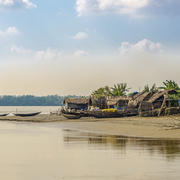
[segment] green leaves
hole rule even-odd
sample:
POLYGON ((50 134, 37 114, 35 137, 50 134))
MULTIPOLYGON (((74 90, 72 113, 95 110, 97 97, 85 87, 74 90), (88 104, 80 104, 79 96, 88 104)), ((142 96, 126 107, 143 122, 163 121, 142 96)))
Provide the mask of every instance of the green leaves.
POLYGON ((162 83, 166 86, 164 87, 160 87, 158 88, 166 90, 173 89, 177 91, 180 91, 180 89, 178 85, 175 81, 169 80, 171 81, 166 80, 166 81, 162 83))
POLYGON ((131 88, 127 88, 127 83, 119 83, 121 84, 113 85, 115 86, 111 88, 112 92, 112 95, 115 96, 122 96, 126 95, 126 92, 130 90, 128 89, 132 89, 131 88))
POLYGON ((95 97, 99 99, 100 98, 104 98, 106 96, 111 96, 112 94, 109 86, 104 86, 106 87, 101 87, 98 89, 92 92, 92 96, 93 95, 97 96, 95 97))
POLYGON ((159 88, 155 86, 157 85, 154 83, 151 88, 150 90, 148 85, 143 86, 145 87, 144 88, 143 92, 147 92, 151 91, 158 92, 159 90, 159 88))
POLYGON ((122 96, 126 95, 126 92, 130 90, 128 89, 132 89, 131 88, 127 88, 127 83, 119 83, 121 84, 113 85, 115 86, 110 88, 109 86, 101 87, 99 89, 92 92, 92 95, 95 95, 97 99, 98 98, 104 98, 106 96, 122 96))

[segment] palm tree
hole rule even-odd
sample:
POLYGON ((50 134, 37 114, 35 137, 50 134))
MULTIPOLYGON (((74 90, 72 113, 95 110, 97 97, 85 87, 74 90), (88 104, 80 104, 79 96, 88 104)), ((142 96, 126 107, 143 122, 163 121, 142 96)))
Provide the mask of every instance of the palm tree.
POLYGON ((112 95, 115 96, 122 96, 126 95, 126 92, 130 90, 128 89, 132 89, 131 88, 127 88, 127 83, 122 83, 118 84, 113 86, 115 87, 111 87, 112 91, 112 95))
POLYGON ((95 97, 99 99, 100 98, 105 98, 103 97, 112 95, 111 90, 109 86, 104 86, 106 87, 101 87, 98 89, 92 92, 92 96, 93 95, 97 96, 95 97))
POLYGON ((147 92, 151 91, 158 92, 159 88, 155 86, 157 85, 154 83, 151 88, 150 90, 148 85, 143 86, 145 87, 144 88, 143 92, 147 92))
POLYGON ((180 91, 180 89, 178 85, 175 81, 169 80, 171 81, 166 80, 166 81, 162 83, 166 86, 164 87, 160 87, 158 88, 166 90, 173 89, 177 91, 180 91))
POLYGON ((143 92, 149 92, 149 87, 150 86, 146 85, 145 84, 143 92))

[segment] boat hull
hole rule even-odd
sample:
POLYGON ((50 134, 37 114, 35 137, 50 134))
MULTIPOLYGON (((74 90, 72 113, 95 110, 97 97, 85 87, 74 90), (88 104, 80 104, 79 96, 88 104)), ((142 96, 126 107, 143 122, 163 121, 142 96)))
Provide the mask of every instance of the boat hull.
POLYGON ((23 114, 17 113, 13 115, 23 117, 34 116, 40 114, 42 112, 37 112, 35 113, 31 113, 23 114))
POLYGON ((0 116, 6 116, 10 113, 6 113, 4 114, 0 114, 0 116))
POLYGON ((62 113, 62 115, 68 119, 80 119, 81 118, 81 114, 76 114, 72 113, 74 114, 66 113, 62 113))

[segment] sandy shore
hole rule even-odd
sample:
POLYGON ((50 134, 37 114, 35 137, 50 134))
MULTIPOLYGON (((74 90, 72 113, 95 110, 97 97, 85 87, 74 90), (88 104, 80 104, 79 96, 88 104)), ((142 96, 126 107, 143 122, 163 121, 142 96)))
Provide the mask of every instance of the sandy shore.
POLYGON ((56 125, 60 125, 59 124, 65 128, 81 130, 100 133, 120 135, 133 136, 142 137, 165 138, 180 138, 180 116, 153 117, 140 117, 136 116, 132 117, 114 118, 97 119, 93 118, 83 118, 76 120, 69 120, 63 117, 64 116, 52 115, 36 115, 38 116, 28 117, 20 117, 12 116, 0 117, 0 120, 6 121, 10 121, 33 122, 46 122, 46 123, 50 122, 59 123, 56 125))

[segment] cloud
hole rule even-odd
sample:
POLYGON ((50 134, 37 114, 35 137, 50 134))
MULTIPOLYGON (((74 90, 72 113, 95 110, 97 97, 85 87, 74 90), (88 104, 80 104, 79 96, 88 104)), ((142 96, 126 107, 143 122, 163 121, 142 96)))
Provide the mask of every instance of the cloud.
POLYGON ((87 55, 87 53, 85 51, 79 50, 74 53, 74 57, 86 57, 87 55))
POLYGON ((54 50, 48 47, 46 51, 39 51, 35 52, 35 57, 36 59, 49 60, 54 59, 56 57, 60 56, 60 53, 56 50, 54 50))
POLYGON ((23 48, 24 47, 17 47, 16 45, 12 45, 10 49, 11 52, 15 52, 19 54, 28 54, 32 52, 31 50, 23 48))
POLYGON ((136 12, 139 8, 142 8, 147 6, 151 0, 76 0, 76 7, 75 7, 78 14, 78 16, 89 13, 90 12, 112 12, 124 14, 132 14, 136 12))
POLYGON ((179 12, 180 6, 180 0, 76 0, 76 4, 75 8, 78 14, 78 16, 86 15, 90 13, 109 13, 128 14, 138 16, 159 15, 176 15, 180 15, 180 10, 179 12))
POLYGON ((27 9, 36 8, 37 6, 28 0, 0 0, 0 7, 1 9, 14 8, 25 8, 27 9))
POLYGON ((146 52, 151 53, 157 53, 164 52, 164 48, 163 48, 162 44, 158 43, 155 43, 146 39, 142 39, 144 40, 137 42, 139 43, 133 44, 128 43, 130 42, 123 42, 120 48, 119 49, 119 50, 121 54, 132 53, 142 53, 146 52))
POLYGON ((89 36, 84 32, 77 32, 79 33, 72 38, 78 40, 87 38, 89 36))
POLYGON ((9 27, 6 31, 2 32, 4 31, 0 31, 0 35, 14 35, 19 34, 19 32, 16 27, 9 27))

